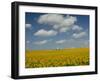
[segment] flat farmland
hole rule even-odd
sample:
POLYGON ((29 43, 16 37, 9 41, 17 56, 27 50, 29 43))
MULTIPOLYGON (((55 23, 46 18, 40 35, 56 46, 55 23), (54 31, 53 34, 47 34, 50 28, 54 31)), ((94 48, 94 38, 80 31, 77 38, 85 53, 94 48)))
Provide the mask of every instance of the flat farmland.
POLYGON ((27 50, 25 54, 25 67, 28 68, 34 68, 49 67, 56 67, 71 66, 82 66, 89 65, 89 48, 67 48, 63 49, 60 49, 56 50, 58 49, 50 50, 30 50, 32 51, 27 50))

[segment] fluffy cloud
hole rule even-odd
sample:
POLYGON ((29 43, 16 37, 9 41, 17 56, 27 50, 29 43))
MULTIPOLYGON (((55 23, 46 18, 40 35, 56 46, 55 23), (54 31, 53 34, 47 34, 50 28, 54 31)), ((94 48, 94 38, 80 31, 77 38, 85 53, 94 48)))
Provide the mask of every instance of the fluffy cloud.
POLYGON ((85 32, 82 32, 78 33, 74 33, 73 36, 75 38, 80 38, 87 35, 87 33, 85 32))
POLYGON ((64 19, 63 15, 55 14, 44 14, 46 15, 41 15, 39 18, 38 22, 41 24, 48 24, 52 25, 55 24, 59 24, 62 20, 63 22, 63 17, 64 19))
POLYGON ((60 28, 59 31, 60 32, 65 32, 71 28, 65 27, 64 28, 60 28))
POLYGON ((54 36, 58 33, 56 31, 52 30, 47 30, 49 31, 42 29, 40 30, 39 30, 33 35, 38 36, 46 37, 49 36, 54 36))
POLYGON ((41 40, 43 41, 38 41, 33 43, 33 44, 40 45, 46 44, 48 41, 46 40, 41 40))
POLYGON ((82 29, 83 28, 77 25, 75 25, 72 27, 72 31, 73 30, 81 31, 82 29))
POLYGON ((63 21, 62 20, 60 26, 63 27, 69 27, 74 24, 77 20, 77 18, 73 16, 69 16, 65 17, 63 21))
POLYGON ((71 28, 75 23, 77 20, 77 18, 76 17, 67 15, 67 16, 62 15, 58 14, 44 14, 46 15, 41 15, 38 20, 38 23, 43 24, 47 24, 52 26, 50 27, 54 27, 52 28, 59 30, 60 32, 64 32, 70 29, 71 29, 71 28))
POLYGON ((55 42, 58 44, 61 44, 66 42, 66 40, 60 40, 55 42))
POLYGON ((32 25, 28 23, 26 24, 25 25, 26 28, 31 28, 32 26, 32 25))

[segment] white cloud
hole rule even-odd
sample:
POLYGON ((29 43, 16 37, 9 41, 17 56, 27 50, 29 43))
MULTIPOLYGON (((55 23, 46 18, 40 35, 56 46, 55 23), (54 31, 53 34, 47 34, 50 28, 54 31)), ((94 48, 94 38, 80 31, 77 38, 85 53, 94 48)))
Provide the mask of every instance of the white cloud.
POLYGON ((43 41, 38 41, 33 43, 33 44, 40 45, 46 44, 48 41, 46 40, 41 40, 43 41))
POLYGON ((65 27, 62 28, 61 27, 59 31, 61 32, 65 32, 71 28, 65 27))
POLYGON ((62 27, 69 27, 73 25, 77 20, 77 18, 73 16, 68 16, 66 17, 65 17, 63 21, 60 22, 63 22, 59 25, 62 27))
POLYGON ((81 31, 82 29, 83 28, 77 25, 75 25, 72 27, 72 31, 73 30, 81 31))
POLYGON ((32 25, 28 23, 26 24, 25 25, 26 28, 31 28, 32 26, 32 25))
POLYGON ((38 36, 44 36, 42 37, 50 36, 54 36, 58 33, 56 31, 52 30, 47 30, 49 31, 42 29, 40 30, 39 30, 33 35, 38 36))
POLYGON ((38 20, 38 23, 43 24, 47 24, 52 26, 50 27, 53 27, 55 29, 61 31, 59 32, 64 32, 70 29, 71 29, 71 28, 75 23, 77 20, 78 19, 74 16, 67 15, 67 16, 62 15, 58 14, 44 14, 46 15, 41 15, 38 20))
POLYGON ((82 32, 78 33, 74 33, 73 36, 75 38, 80 38, 87 35, 87 33, 85 32, 82 32))
POLYGON ((49 24, 53 25, 54 24, 59 24, 62 20, 63 22, 63 15, 55 14, 44 14, 46 15, 41 15, 38 20, 39 23, 42 24, 49 24))
POLYGON ((66 40, 60 40, 56 41, 57 44, 61 44, 66 42, 66 40))

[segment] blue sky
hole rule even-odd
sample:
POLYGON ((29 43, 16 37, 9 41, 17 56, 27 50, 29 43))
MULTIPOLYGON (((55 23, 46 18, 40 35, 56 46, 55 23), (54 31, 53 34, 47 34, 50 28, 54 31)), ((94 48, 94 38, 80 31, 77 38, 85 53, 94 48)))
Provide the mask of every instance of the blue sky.
POLYGON ((59 14, 51 13, 53 14, 47 13, 36 13, 26 12, 25 17, 25 43, 26 49, 34 50, 49 49, 53 49, 62 48, 60 49, 67 48, 74 48, 85 47, 89 47, 89 16, 87 15, 80 15, 64 14, 59 14))

